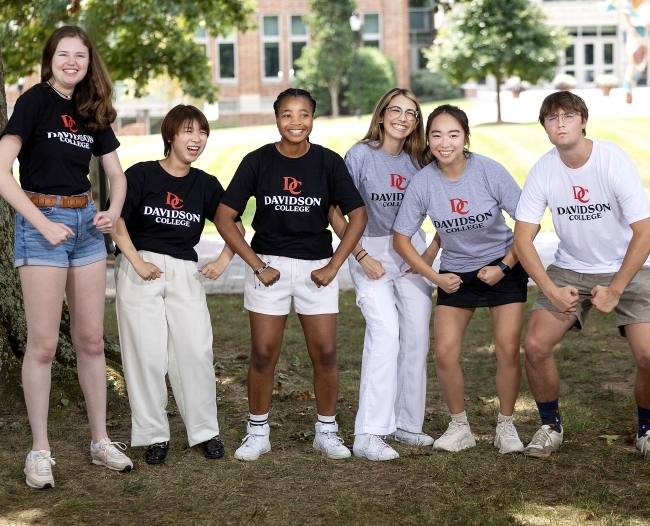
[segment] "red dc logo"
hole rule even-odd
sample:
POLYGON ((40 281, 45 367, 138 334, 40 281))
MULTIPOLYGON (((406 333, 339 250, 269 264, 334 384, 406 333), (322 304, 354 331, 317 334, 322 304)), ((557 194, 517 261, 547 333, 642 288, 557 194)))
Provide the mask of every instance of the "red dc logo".
POLYGON ((170 208, 177 210, 177 209, 181 209, 183 206, 183 200, 174 194, 170 192, 167 192, 167 197, 166 204, 170 206, 172 207, 170 208))
POLYGON ((470 212, 464 208, 468 205, 468 201, 458 198, 454 198, 450 200, 451 210, 453 213, 457 213, 461 215, 465 215, 470 212))
POLYGON ((389 186, 396 188, 401 191, 404 191, 406 188, 406 178, 405 178, 399 174, 390 174, 391 178, 391 185, 389 186))
POLYGON ((303 183, 292 177, 284 176, 284 190, 289 192, 293 195, 299 195, 302 191, 296 189, 303 183))
POLYGON ((589 198, 585 198, 589 191, 588 189, 583 188, 579 186, 573 186, 574 198, 575 199, 582 203, 586 203, 590 201, 590 199, 589 198))
POLYGON ((64 127, 68 128, 72 133, 76 133, 79 129, 75 128, 76 124, 75 120, 71 117, 67 115, 61 115, 61 117, 63 121, 64 127))

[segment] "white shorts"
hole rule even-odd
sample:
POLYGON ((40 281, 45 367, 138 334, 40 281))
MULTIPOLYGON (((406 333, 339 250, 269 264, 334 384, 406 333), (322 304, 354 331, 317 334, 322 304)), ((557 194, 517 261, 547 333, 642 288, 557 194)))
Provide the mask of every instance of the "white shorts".
POLYGON ((330 259, 310 260, 297 259, 279 256, 258 255, 261 260, 280 272, 280 279, 268 288, 258 279, 251 268, 247 265, 244 289, 244 306, 247 310, 261 314, 274 315, 288 315, 291 309, 291 300, 293 297, 295 313, 307 315, 332 314, 338 313, 338 295, 339 289, 337 276, 328 286, 318 288, 311 279, 311 271, 324 267, 330 259))

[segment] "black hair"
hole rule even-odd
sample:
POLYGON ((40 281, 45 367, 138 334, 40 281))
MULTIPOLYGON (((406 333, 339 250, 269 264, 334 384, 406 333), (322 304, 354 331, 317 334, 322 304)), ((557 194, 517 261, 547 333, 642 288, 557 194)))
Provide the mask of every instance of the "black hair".
POLYGON ((312 113, 315 113, 316 106, 316 102, 309 92, 305 90, 296 88, 289 88, 279 94, 276 99, 273 105, 274 111, 277 118, 278 114, 278 110, 281 103, 285 98, 294 97, 303 97, 308 100, 312 107, 312 113))

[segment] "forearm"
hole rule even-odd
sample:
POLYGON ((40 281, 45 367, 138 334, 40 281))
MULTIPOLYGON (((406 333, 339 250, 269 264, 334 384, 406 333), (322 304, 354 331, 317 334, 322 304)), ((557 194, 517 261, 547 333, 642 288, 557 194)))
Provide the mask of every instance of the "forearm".
POLYGON ((219 205, 216 216, 216 220, 215 224, 219 232, 228 246, 230 250, 239 255, 253 270, 257 270, 265 265, 265 264, 257 255, 247 243, 242 233, 235 224, 234 220, 237 215, 236 211, 224 205, 219 205))
POLYGON ((411 237, 395 232, 393 240, 393 247, 403 260, 409 265, 412 270, 428 279, 437 286, 438 282, 439 273, 435 271, 419 253, 412 244, 411 237))
POLYGON ((134 267, 143 261, 142 260, 129 235, 124 219, 120 217, 117 222, 116 226, 111 233, 111 237, 120 251, 134 267))
MULTIPOLYGON (((125 200, 127 189, 127 181, 122 169, 116 152, 114 151, 101 157, 100 159, 110 183, 109 193, 110 205, 108 212, 115 215, 115 217, 119 217, 125 200)), ((101 203, 102 207, 105 204, 101 203)))
POLYGON ((441 240, 439 235, 440 234, 436 233, 432 241, 425 251, 423 255, 427 255, 434 261, 440 249, 441 244, 441 240))
MULTIPOLYGON (((222 250, 215 261, 216 262, 223 262, 227 264, 233 259, 235 253, 227 243, 222 250)), ((243 237, 246 233, 241 221, 235 224, 237 228, 243 237)))
POLYGON ((365 229, 367 222, 367 214, 363 206, 352 211, 348 214, 350 221, 337 248, 332 257, 330 264, 339 269, 347 258, 353 251, 356 255, 362 248, 358 243, 365 229))
POLYGON ((520 233, 515 230, 515 238, 513 246, 519 261, 538 287, 547 295, 547 291, 551 289, 555 286, 547 274, 543 264, 533 244, 533 236, 520 233))

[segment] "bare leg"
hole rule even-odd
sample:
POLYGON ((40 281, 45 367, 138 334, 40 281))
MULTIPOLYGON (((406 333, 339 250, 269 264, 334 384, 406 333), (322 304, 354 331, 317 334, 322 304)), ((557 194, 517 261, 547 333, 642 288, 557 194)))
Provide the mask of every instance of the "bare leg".
POLYGON ((106 428, 106 365, 104 352, 103 333, 105 295, 106 259, 91 264, 69 268, 66 292, 71 318, 71 335, 77 356, 78 374, 80 385, 84 394, 92 439, 96 443, 108 436, 106 428))
POLYGON ((249 409, 252 414, 259 415, 269 412, 273 387, 275 367, 280 354, 287 315, 279 316, 261 314, 249 311, 249 316, 251 331, 251 355, 248 376, 248 387, 249 409))
POLYGON ((336 314, 308 315, 299 315, 305 336, 309 354, 313 365, 314 373, 314 388, 317 406, 318 414, 325 416, 335 416, 338 395, 339 373, 336 354, 336 314))
POLYGON ((531 315, 528 323, 524 346, 526 354, 526 369, 527 377, 534 399, 538 402, 549 402, 558 398, 560 386, 559 377, 552 352, 555 346, 569 329, 574 325, 576 320, 576 316, 543 310, 534 310, 531 315))
POLYGON ((50 450, 47 434, 47 426, 51 380, 51 369, 58 342, 62 306, 66 279, 67 269, 43 266, 21 266, 19 270, 24 301, 27 326, 27 338, 26 349, 22 367, 22 382, 26 405, 33 438, 32 450, 50 450))
POLYGON ((490 312, 493 319, 495 344, 495 351, 497 362, 496 387, 500 403, 500 413, 505 416, 512 416, 521 383, 522 371, 520 355, 520 341, 523 325, 524 303, 513 303, 490 308, 490 312))
POLYGON ((625 326, 626 335, 634 357, 636 365, 636 371, 634 391, 635 400, 638 406, 648 409, 650 409, 650 323, 639 323, 625 326))
POLYGON ((462 369, 460 365, 460 357, 464 333, 474 313, 474 309, 469 309, 444 306, 436 306, 434 320, 434 342, 437 378, 450 413, 457 414, 464 411, 464 381, 462 369))

